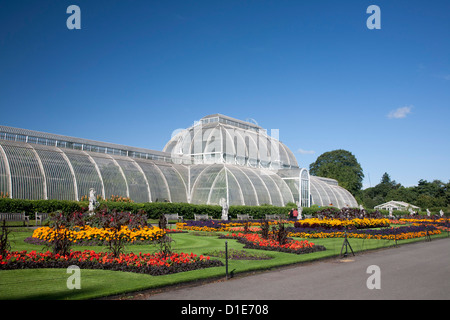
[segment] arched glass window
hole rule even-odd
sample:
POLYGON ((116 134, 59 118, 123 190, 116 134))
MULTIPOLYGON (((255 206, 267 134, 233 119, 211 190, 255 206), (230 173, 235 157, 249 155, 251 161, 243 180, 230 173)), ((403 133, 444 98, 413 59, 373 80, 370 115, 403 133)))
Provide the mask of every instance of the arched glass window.
POLYGON ((300 199, 299 204, 300 202, 301 207, 310 207, 310 183, 309 174, 307 170, 303 168, 300 172, 300 199))

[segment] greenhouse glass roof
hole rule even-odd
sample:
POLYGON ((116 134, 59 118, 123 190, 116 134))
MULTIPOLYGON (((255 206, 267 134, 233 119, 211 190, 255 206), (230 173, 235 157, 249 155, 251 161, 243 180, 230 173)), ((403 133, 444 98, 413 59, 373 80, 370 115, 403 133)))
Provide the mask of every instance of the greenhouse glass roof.
POLYGON ((12 198, 38 199, 80 200, 82 196, 87 196, 91 187, 105 199, 113 195, 127 197, 136 202, 153 202, 157 201, 184 202, 199 204, 219 204, 223 198, 231 205, 255 205, 270 204, 283 207, 287 202, 296 202, 306 207, 313 204, 357 207, 356 201, 348 191, 338 186, 336 180, 310 176, 306 169, 300 168, 292 151, 278 140, 277 133, 270 135, 259 125, 218 114, 202 118, 189 128, 180 132, 167 143, 163 151, 152 150, 9 127, 0 125, 0 191, 12 198))

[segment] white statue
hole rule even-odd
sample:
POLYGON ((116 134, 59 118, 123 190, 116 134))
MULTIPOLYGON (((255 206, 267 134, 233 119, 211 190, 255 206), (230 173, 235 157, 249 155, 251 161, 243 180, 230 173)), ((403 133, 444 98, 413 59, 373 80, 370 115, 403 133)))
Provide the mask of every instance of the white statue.
POLYGON ((412 208, 409 208, 409 211, 411 216, 414 215, 414 210, 413 212, 412 208))
POLYGON ((444 215, 444 213, 442 209, 441 208, 440 212, 439 212, 441 217, 445 216, 444 215))
POLYGON ((90 188, 89 203, 89 211, 90 215, 94 214, 95 207, 96 208, 97 208, 99 204, 96 198, 95 193, 96 193, 94 189, 92 188, 90 188))
POLYGON ((393 216, 393 209, 391 206, 389 209, 389 217, 392 218, 393 216))
POLYGON ((428 208, 426 209, 427 215, 429 218, 431 214, 431 213, 429 209, 428 208))
POLYGON ((303 209, 300 205, 298 208, 298 213, 297 220, 302 220, 302 213, 303 209))
POLYGON ((228 210, 229 208, 227 200, 225 198, 221 198, 220 202, 218 203, 221 205, 222 209, 222 220, 227 221, 228 219, 228 210))

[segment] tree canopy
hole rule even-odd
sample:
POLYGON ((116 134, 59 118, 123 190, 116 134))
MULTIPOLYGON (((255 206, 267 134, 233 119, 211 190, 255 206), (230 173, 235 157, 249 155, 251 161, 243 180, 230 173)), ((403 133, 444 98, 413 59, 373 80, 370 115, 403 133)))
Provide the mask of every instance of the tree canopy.
POLYGON ((428 208, 444 208, 446 212, 449 210, 450 202, 450 183, 445 183, 439 180, 430 181, 420 179, 417 186, 405 187, 391 179, 388 173, 384 173, 380 182, 376 186, 362 190, 361 200, 366 208, 372 208, 377 205, 393 200, 406 202, 421 207, 423 211, 428 208))
POLYGON ((362 181, 364 177, 363 171, 355 156, 351 152, 340 149, 337 150, 326 152, 320 155, 314 163, 310 164, 310 172, 312 175, 330 178, 337 180, 339 185, 346 189, 355 195, 362 189, 362 181))

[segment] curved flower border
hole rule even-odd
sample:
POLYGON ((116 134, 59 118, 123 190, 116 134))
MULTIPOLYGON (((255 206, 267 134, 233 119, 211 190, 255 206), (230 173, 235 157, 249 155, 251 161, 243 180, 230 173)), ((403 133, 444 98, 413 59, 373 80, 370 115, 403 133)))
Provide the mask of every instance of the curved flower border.
POLYGON ((72 265, 76 265, 83 269, 99 269, 140 273, 150 274, 155 276, 187 271, 210 267, 223 266, 222 262, 218 260, 210 260, 209 256, 181 253, 173 253, 169 255, 165 255, 161 253, 149 254, 135 253, 121 254, 116 257, 109 253, 101 252, 97 253, 91 250, 79 251, 71 251, 66 255, 53 254, 49 251, 43 253, 39 253, 34 250, 30 252, 22 251, 6 252, 6 254, 0 257, 0 269, 7 270, 29 268, 66 268, 72 265))
POLYGON ((157 240, 165 235, 166 231, 157 227, 150 227, 146 226, 139 228, 131 229, 127 226, 122 226, 117 234, 111 228, 97 228, 89 226, 76 226, 69 229, 56 230, 56 229, 49 227, 42 227, 35 229, 31 238, 42 240, 47 242, 51 242, 57 238, 58 232, 63 232, 72 243, 97 242, 109 241, 115 237, 119 237, 124 240, 130 243, 139 242, 145 242, 157 240))
POLYGON ((230 236, 230 234, 219 236, 222 238, 237 239, 240 243, 244 244, 244 248, 255 249, 260 249, 264 250, 284 252, 289 253, 302 254, 325 250, 324 246, 317 245, 307 240, 300 241, 296 240, 290 240, 285 245, 281 245, 276 241, 272 239, 263 239, 260 234, 250 233, 237 233, 239 234, 232 233, 230 236))

